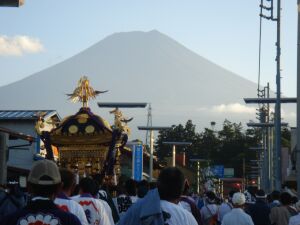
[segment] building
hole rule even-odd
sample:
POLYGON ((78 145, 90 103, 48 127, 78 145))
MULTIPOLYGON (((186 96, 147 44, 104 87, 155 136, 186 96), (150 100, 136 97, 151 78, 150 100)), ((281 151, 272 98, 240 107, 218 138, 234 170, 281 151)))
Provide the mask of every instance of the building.
POLYGON ((0 126, 3 130, 3 133, 6 128, 9 132, 4 132, 6 133, 13 131, 19 134, 27 135, 33 138, 31 143, 21 138, 17 139, 11 138, 8 141, 8 148, 7 161, 8 171, 14 173, 26 174, 30 170, 33 163, 38 157, 45 155, 43 143, 40 139, 36 132, 35 127, 38 120, 40 119, 44 120, 46 125, 45 129, 51 129, 55 127, 55 123, 60 120, 58 113, 54 110, 0 110, 0 126))

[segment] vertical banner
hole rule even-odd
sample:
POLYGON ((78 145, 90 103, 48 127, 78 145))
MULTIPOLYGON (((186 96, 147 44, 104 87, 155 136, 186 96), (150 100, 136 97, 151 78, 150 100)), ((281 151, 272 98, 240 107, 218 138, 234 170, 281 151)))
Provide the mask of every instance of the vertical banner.
POLYGON ((143 166, 143 146, 140 144, 133 146, 132 159, 132 166, 133 168, 132 173, 133 179, 137 181, 141 181, 142 180, 143 166))

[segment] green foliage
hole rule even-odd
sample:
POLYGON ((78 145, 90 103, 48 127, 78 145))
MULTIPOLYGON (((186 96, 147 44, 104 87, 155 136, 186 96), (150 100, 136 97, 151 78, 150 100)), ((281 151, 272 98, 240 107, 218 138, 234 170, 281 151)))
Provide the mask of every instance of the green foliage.
POLYGON ((199 134, 196 133, 195 126, 190 119, 189 119, 184 127, 182 124, 177 125, 177 126, 173 125, 171 130, 163 130, 159 131, 159 134, 156 143, 156 149, 158 149, 157 154, 159 158, 159 159, 163 159, 166 157, 171 155, 171 150, 172 146, 168 145, 164 145, 163 142, 170 141, 181 141, 192 142, 192 146, 195 146, 195 149, 194 149, 189 146, 184 147, 178 146, 176 149, 177 152, 182 152, 183 150, 188 151, 186 152, 195 150, 197 147, 197 142, 199 138, 199 134))
MULTIPOLYGON (((160 130, 156 143, 157 154, 160 160, 164 160, 166 156, 171 156, 171 150, 172 146, 162 144, 166 141, 185 141, 192 142, 192 145, 184 148, 179 146, 176 147, 177 154, 185 150, 188 157, 195 157, 209 160, 209 165, 224 165, 224 167, 234 168, 236 177, 243 177, 243 160, 245 160, 246 172, 247 174, 247 167, 252 159, 258 159, 257 152, 249 150, 249 147, 256 147, 260 145, 261 141, 261 133, 260 129, 251 128, 251 129, 244 130, 241 123, 233 123, 227 120, 224 121, 222 129, 219 131, 215 131, 206 127, 202 132, 198 133, 196 132, 196 128, 192 121, 188 120, 184 127, 181 123, 177 126, 173 125, 171 130, 160 130)), ((288 146, 290 142, 290 131, 283 129, 282 134, 283 142, 283 146, 288 146)))

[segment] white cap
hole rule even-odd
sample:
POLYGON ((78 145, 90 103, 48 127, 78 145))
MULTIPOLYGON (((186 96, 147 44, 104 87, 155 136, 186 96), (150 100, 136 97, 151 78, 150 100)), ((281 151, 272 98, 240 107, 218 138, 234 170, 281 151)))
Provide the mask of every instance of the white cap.
POLYGON ((235 205, 244 205, 246 200, 245 195, 242 193, 238 192, 234 194, 232 198, 232 203, 235 205))

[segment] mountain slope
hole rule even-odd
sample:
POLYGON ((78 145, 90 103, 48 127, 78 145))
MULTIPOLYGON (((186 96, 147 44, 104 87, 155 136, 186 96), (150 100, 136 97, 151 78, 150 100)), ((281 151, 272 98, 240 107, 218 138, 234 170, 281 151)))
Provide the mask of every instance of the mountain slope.
MULTIPOLYGON (((110 90, 107 94, 100 96, 96 101, 133 102, 131 101, 151 102, 153 109, 153 124, 167 125, 183 123, 190 118, 197 124, 201 126, 208 126, 210 121, 222 122, 227 116, 230 120, 231 115, 211 113, 210 107, 222 104, 238 103, 243 104, 243 97, 256 97, 256 84, 241 77, 215 64, 196 54, 160 32, 154 30, 149 32, 130 32, 113 34, 80 53, 56 65, 32 75, 24 79, 0 88, 0 100, 2 109, 57 109, 62 116, 75 112, 80 106, 68 103, 65 94, 73 91, 79 78, 83 75, 87 75, 93 87, 98 90, 110 90)), ((125 110, 125 114, 135 117, 132 127, 145 124, 147 120, 145 110, 132 110, 125 110)), ((98 109, 94 103, 90 103, 93 111, 112 121, 112 116, 108 115, 106 109, 98 109)), ((233 119, 237 121, 247 121, 250 115, 236 114, 233 119)))

